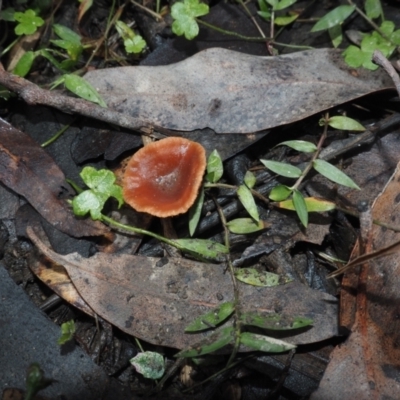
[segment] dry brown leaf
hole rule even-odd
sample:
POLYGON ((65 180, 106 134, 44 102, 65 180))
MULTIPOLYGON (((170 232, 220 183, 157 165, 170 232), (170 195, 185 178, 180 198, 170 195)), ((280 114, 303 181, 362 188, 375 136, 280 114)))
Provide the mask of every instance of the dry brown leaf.
MULTIPOLYGON (((348 340, 341 346, 335 349, 318 391, 313 395, 312 399, 341 399, 398 399, 400 391, 400 327, 399 323, 400 285, 400 255, 399 252, 371 260, 361 267, 351 271, 344 276, 341 300, 341 324, 352 330, 348 340)), ((399 226, 400 220, 399 208, 400 204, 399 188, 400 174, 400 163, 382 193, 375 201, 372 209, 373 218, 389 224, 399 226)), ((372 248, 369 252, 385 248, 399 241, 400 234, 390 230, 374 225, 371 232, 372 248)))
POLYGON ((251 133, 296 121, 324 110, 378 90, 393 88, 393 84, 386 74, 380 70, 372 72, 364 69, 352 69, 345 64, 341 55, 341 50, 327 49, 312 50, 274 57, 258 57, 220 48, 213 48, 202 51, 183 61, 165 66, 141 66, 104 69, 89 72, 84 76, 98 91, 110 107, 120 112, 146 120, 168 129, 191 131, 197 129, 210 128, 219 133, 251 133))
POLYGON ((51 224, 56 228, 74 237, 103 235, 109 230, 101 223, 88 220, 78 220, 73 214, 71 208, 66 201, 60 198, 60 194, 67 190, 68 185, 65 181, 65 176, 49 155, 29 136, 21 131, 16 129, 4 120, 0 119, 0 181, 9 188, 21 195, 51 224))
MULTIPOLYGON (((75 253, 64 256, 54 252, 42 243, 32 228, 28 226, 27 233, 43 254, 55 262, 64 266, 77 290, 88 305, 100 316, 125 332, 154 344, 173 347, 181 349, 194 344, 208 334, 184 334, 184 329, 193 319, 227 301, 233 300, 232 280, 223 265, 213 265, 177 258, 156 258, 128 255, 114 255, 99 253, 88 259, 75 253)), ((337 334, 337 315, 336 298, 318 291, 314 291, 296 282, 273 288, 257 288, 240 283, 241 300, 243 311, 255 311, 261 314, 278 313, 292 315, 301 315, 314 319, 313 327, 294 336, 292 332, 281 337, 292 343, 299 344, 320 341, 337 334)))

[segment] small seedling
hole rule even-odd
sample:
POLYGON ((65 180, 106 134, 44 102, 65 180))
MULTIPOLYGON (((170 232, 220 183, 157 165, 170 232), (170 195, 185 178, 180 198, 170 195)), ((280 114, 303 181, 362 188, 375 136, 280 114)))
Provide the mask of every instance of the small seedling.
POLYGON ((66 322, 61 325, 61 336, 58 340, 57 342, 60 346, 68 342, 73 339, 76 329, 74 320, 71 320, 66 322))
POLYGON ((164 359, 162 355, 155 352, 147 351, 138 353, 134 358, 130 359, 130 363, 135 367, 136 371, 144 376, 145 378, 155 380, 160 379, 164 375, 165 369, 165 363, 164 359))
POLYGON ((36 32, 36 30, 44 24, 44 20, 40 17, 36 15, 35 10, 29 9, 24 12, 15 12, 14 18, 18 23, 15 28, 15 32, 17 36, 26 35, 30 35, 36 32))
POLYGON ((125 48, 125 50, 128 54, 132 53, 137 54, 141 53, 146 47, 146 43, 142 36, 137 34, 126 24, 122 21, 117 21, 115 26, 119 34, 123 40, 125 48))

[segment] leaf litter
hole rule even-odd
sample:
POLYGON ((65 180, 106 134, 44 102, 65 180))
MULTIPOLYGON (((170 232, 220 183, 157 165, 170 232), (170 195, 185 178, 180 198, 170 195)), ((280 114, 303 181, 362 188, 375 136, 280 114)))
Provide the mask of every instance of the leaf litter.
POLYGON ((101 96, 111 108, 134 117, 138 116, 164 128, 185 131, 210 128, 219 133, 251 133, 294 122, 327 109, 376 91, 393 88, 393 84, 384 71, 371 71, 349 68, 342 59, 341 51, 329 49, 319 49, 272 57, 259 57, 220 48, 212 48, 200 52, 180 62, 164 66, 141 66, 113 68, 91 71, 84 76, 98 91, 101 96))
MULTIPOLYGON (((126 255, 117 255, 98 253, 87 259, 74 252, 65 256, 54 252, 43 243, 33 228, 29 227, 27 231, 30 238, 46 257, 65 268, 73 284, 85 302, 100 316, 123 331, 151 343, 181 349, 193 345, 211 333, 184 334, 185 327, 197 317, 216 308, 223 303, 234 300, 231 277, 224 273, 224 266, 204 263, 179 258, 168 258, 166 263, 160 264, 160 258, 126 255)), ((300 332, 282 334, 285 340, 293 344, 313 343, 337 335, 337 310, 336 299, 332 296, 309 288, 297 282, 293 282, 286 285, 269 288, 257 288, 239 283, 243 313, 255 311, 261 315, 275 314, 278 310, 281 315, 300 315, 313 320, 313 327, 300 332)))

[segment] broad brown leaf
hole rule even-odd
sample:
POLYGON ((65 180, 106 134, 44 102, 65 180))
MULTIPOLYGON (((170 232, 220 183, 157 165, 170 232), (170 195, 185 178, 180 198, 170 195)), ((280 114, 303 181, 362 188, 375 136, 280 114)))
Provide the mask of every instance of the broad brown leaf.
MULTIPOLYGON (((398 399, 400 391, 400 328, 399 315, 400 293, 400 252, 392 253, 388 251, 384 257, 378 257, 347 273, 342 281, 343 288, 341 296, 341 324, 352 331, 348 340, 341 346, 334 350, 320 387, 311 399, 341 399, 398 399)), ((399 193, 400 163, 382 193, 375 201, 372 209, 373 218, 394 226, 400 226, 400 216, 399 212, 400 198, 399 193)), ((368 253, 377 251, 399 242, 400 233, 374 225, 370 234, 371 240, 368 253)), ((357 245, 353 254, 359 250, 357 245)))
MULTIPOLYGON (((29 236, 43 254, 55 262, 64 266, 77 290, 90 307, 102 317, 125 332, 154 344, 173 347, 181 349, 194 344, 209 334, 184 334, 184 329, 193 319, 227 301, 233 301, 233 293, 231 277, 225 271, 225 266, 207 264, 179 258, 156 258, 128 255, 114 255, 99 253, 87 259, 75 253, 64 256, 54 252, 43 244, 32 228, 28 227, 27 231, 29 236)), ((278 313, 289 315, 302 315, 313 319, 314 323, 312 328, 303 330, 297 335, 292 332, 280 336, 291 343, 299 344, 320 341, 337 334, 337 317, 336 298, 318 291, 314 291, 298 283, 293 283, 273 288, 257 288, 239 283, 243 312, 255 311, 261 314, 278 313)))
POLYGON ((341 50, 325 49, 313 50, 273 57, 260 57, 218 48, 213 48, 202 51, 183 61, 171 65, 154 67, 146 66, 124 67, 91 71, 84 76, 97 90, 110 107, 121 112, 150 121, 154 124, 170 129, 188 131, 197 129, 210 128, 219 133, 250 133, 293 122, 375 91, 394 87, 392 81, 380 70, 372 72, 364 69, 353 70, 345 64, 341 55, 341 50))
POLYGON ((5 185, 22 196, 50 223, 56 228, 74 237, 102 235, 107 232, 107 228, 102 224, 88 220, 79 220, 73 214, 66 200, 62 200, 60 196, 68 187, 63 173, 48 154, 29 136, 21 131, 16 129, 4 120, 0 119, 0 181, 5 185))

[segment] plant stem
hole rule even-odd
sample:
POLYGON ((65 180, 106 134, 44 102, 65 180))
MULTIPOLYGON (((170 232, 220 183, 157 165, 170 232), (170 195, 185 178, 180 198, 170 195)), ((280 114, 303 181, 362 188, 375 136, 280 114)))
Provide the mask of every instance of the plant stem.
POLYGON ((57 140, 67 129, 69 129, 72 123, 75 122, 76 118, 75 117, 71 123, 66 125, 62 128, 54 135, 49 139, 41 144, 41 148, 42 146, 43 148, 51 144, 57 140))
POLYGON ((296 182, 291 188, 293 191, 297 189, 300 185, 306 176, 313 167, 313 163, 318 157, 322 149, 322 146, 326 138, 327 134, 329 114, 330 113, 326 112, 324 117, 325 123, 323 134, 321 136, 317 146, 317 150, 315 151, 311 160, 303 171, 301 175, 296 182))
MULTIPOLYGON (((239 288, 234 272, 234 268, 230 256, 230 252, 225 256, 227 262, 231 277, 233 285, 234 291, 234 308, 235 322, 234 320, 235 328, 235 340, 233 349, 229 359, 227 363, 227 368, 232 363, 236 356, 240 346, 241 333, 242 325, 240 319, 241 314, 240 310, 239 299, 239 288)), ((230 237, 229 230, 227 226, 227 222, 224 214, 221 208, 215 199, 214 200, 215 204, 223 226, 225 235, 225 246, 230 250, 230 237)))
POLYGON ((251 37, 243 35, 242 35, 238 33, 223 29, 219 27, 204 21, 196 18, 196 21, 200 24, 216 31, 222 33, 226 35, 234 36, 247 41, 251 41, 264 42, 271 39, 272 38, 255 37, 251 37))
POLYGON ((370 19, 356 4, 354 4, 352 0, 348 0, 348 3, 353 6, 355 7, 355 11, 375 30, 383 37, 388 40, 391 44, 393 44, 390 38, 381 30, 379 26, 375 24, 375 22, 370 19))

